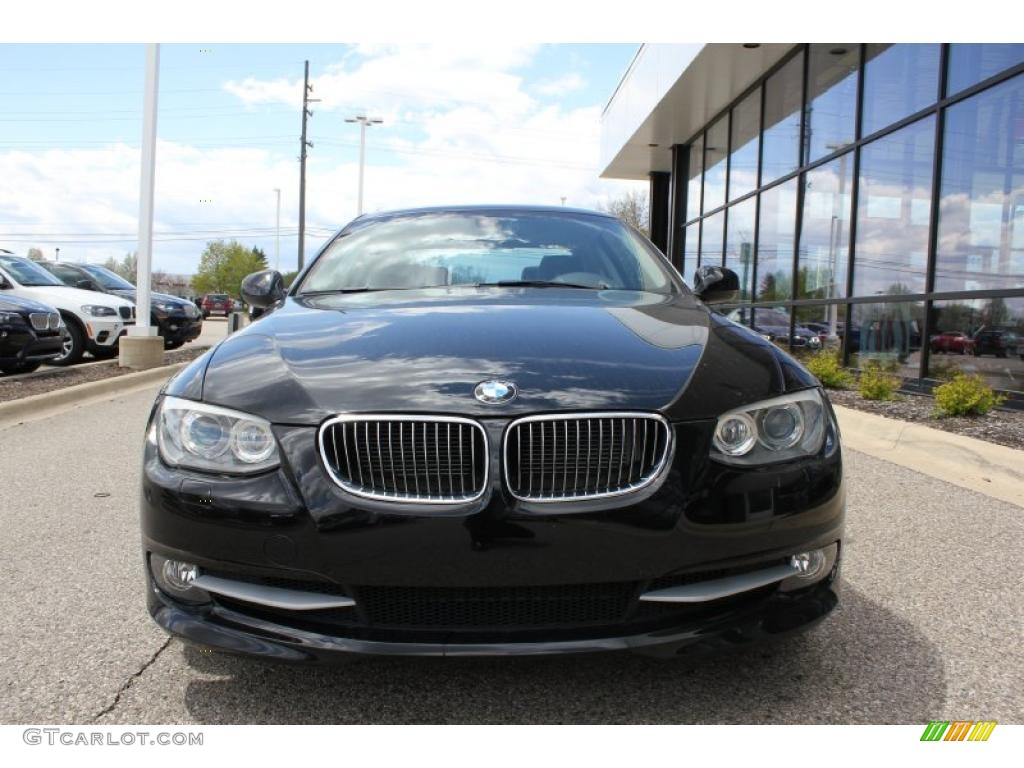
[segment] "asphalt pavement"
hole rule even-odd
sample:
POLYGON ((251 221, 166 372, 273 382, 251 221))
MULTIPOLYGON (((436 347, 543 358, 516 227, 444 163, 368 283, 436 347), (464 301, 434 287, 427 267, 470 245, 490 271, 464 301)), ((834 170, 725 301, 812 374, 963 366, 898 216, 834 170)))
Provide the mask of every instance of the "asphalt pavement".
POLYGON ((0 432, 0 723, 917 723, 960 719, 1023 723, 1024 613, 1019 546, 1024 537, 1024 510, 865 455, 847 451, 849 502, 841 603, 834 615, 810 632, 776 644, 722 657, 668 661, 628 655, 498 659, 366 659, 326 668, 275 665, 199 650, 167 637, 146 614, 136 504, 143 425, 158 386, 0 432))

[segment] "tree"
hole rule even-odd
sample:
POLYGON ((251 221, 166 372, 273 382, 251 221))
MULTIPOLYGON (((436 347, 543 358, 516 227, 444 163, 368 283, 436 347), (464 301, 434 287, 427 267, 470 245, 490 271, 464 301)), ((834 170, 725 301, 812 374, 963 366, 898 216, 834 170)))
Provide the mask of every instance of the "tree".
POLYGON ((634 189, 627 191, 618 197, 609 200, 599 206, 600 209, 617 217, 621 220, 637 229, 647 237, 649 233, 649 203, 647 191, 634 189))
POLYGON ((28 248, 27 254, 28 258, 34 261, 44 261, 44 255, 42 250, 36 247, 28 248))
POLYGON ((133 252, 125 255, 120 262, 113 257, 109 257, 104 263, 104 267, 114 272, 124 279, 134 283, 137 275, 137 253, 133 252))
POLYGON ((192 282, 194 288, 198 294, 215 293, 225 293, 231 296, 240 296, 241 281, 247 274, 268 268, 266 256, 258 248, 248 249, 236 241, 217 240, 208 243, 201 257, 199 267, 192 282))
POLYGON ((298 270, 283 273, 282 277, 285 288, 289 288, 294 280, 298 274, 298 270))

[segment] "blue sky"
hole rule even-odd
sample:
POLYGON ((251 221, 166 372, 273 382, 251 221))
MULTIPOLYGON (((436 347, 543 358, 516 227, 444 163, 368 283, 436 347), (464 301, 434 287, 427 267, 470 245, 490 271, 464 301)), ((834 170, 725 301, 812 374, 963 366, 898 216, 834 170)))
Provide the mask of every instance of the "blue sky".
MULTIPOLYGON (((315 97, 320 98, 310 122, 307 252, 355 215, 359 130, 343 118, 366 110, 386 121, 368 132, 365 210, 451 202, 524 202, 597 206, 624 186, 596 178, 600 111, 635 52, 636 45, 290 45, 162 45, 154 266, 172 272, 192 272, 206 239, 224 236, 262 247, 274 261, 274 187, 282 188, 281 268, 290 269, 295 263, 302 62, 309 58, 315 97)), ((50 256, 59 245, 62 259, 98 261, 134 250, 138 199, 138 157, 143 79, 142 45, 7 45, 0 50, 0 245, 20 253, 35 244, 50 256)))

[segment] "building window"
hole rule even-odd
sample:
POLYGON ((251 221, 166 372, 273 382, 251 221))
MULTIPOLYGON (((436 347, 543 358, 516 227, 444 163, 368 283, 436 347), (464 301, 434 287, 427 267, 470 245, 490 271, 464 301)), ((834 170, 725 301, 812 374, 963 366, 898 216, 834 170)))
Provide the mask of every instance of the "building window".
POLYGON ((862 135, 867 136, 900 120, 936 102, 938 98, 939 63, 941 46, 937 44, 868 44, 863 105, 862 135))
POLYGON ((730 202, 756 189, 758 181, 758 166, 761 96, 760 89, 756 89, 732 110, 731 133, 731 144, 732 150, 730 158, 728 194, 730 202))
POLYGON ((805 122, 805 162, 811 162, 847 147, 855 140, 855 126, 859 57, 859 44, 813 44, 809 47, 807 104, 805 122))
POLYGON ((797 178, 762 192, 759 219, 755 293, 758 301, 772 301, 789 300, 792 296, 792 263, 794 251, 796 223, 797 178))
POLYGON ((1024 74, 949 107, 945 116, 935 291, 958 291, 1024 288, 1024 144, 1019 133, 1024 124, 1024 74))
POLYGON ((803 69, 803 52, 795 56, 765 82, 764 126, 762 140, 762 184, 768 183, 795 170, 799 166, 803 69))
POLYGON ((1024 298, 995 298, 938 301, 933 304, 932 329, 929 342, 930 350, 928 376, 940 379, 948 378, 957 371, 980 374, 993 388, 1024 393, 1024 298))
POLYGON ((702 223, 702 232, 699 265, 721 265, 722 261, 724 229, 724 212, 721 211, 704 219, 702 223))
POLYGON ((688 281, 693 271, 698 263, 700 236, 700 222, 699 221, 690 225, 685 228, 683 255, 683 260, 680 266, 680 272, 684 279, 688 281))
POLYGON ((847 270, 849 251, 853 154, 847 153, 829 163, 807 172, 804 177, 803 212, 799 245, 797 299, 832 299, 846 296, 847 270))
POLYGON ((690 221, 699 217, 701 212, 701 189, 703 166, 703 134, 690 145, 689 152, 689 177, 687 187, 687 195, 685 221, 690 221))
POLYGON ((852 366, 862 367, 870 361, 891 369, 905 377, 914 378, 919 376, 924 306, 922 302, 881 302, 852 305, 852 316, 849 330, 850 338, 848 342, 852 366))
POLYGON ((862 147, 861 154, 853 289, 856 296, 893 295, 925 292, 926 272, 931 205, 935 118, 928 117, 862 147))
POLYGON ((756 200, 752 197, 728 208, 728 221, 724 265, 736 272, 740 279, 740 301, 749 301, 751 297, 751 282, 753 278, 754 233, 756 200))
POLYGON ((728 128, 728 113, 707 130, 704 149, 704 177, 703 210, 705 214, 725 204, 727 166, 728 128))
POLYGON ((1024 63, 1024 44, 952 44, 950 48, 947 92, 950 96, 1006 70, 1024 63))

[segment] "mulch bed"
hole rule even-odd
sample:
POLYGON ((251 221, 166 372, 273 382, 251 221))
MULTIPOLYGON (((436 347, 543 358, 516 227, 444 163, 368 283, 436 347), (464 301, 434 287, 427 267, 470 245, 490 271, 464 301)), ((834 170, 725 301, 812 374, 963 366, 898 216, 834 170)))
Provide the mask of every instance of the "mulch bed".
POLYGON ((1024 412, 1008 410, 995 410, 984 416, 966 417, 935 416, 936 408, 934 398, 927 395, 907 394, 901 393, 895 401, 873 401, 864 399, 855 391, 829 390, 828 395, 834 404, 872 413, 891 418, 920 424, 953 433, 984 440, 1017 449, 1024 449, 1024 412))
MULTIPOLYGON (((131 369, 118 367, 117 358, 99 364, 72 366, 66 368, 43 366, 34 374, 17 378, 0 377, 0 402, 8 401, 61 389, 75 385, 124 375, 136 372, 131 369)), ((209 346, 202 346, 165 352, 164 357, 166 365, 192 361, 208 350, 209 346)))

